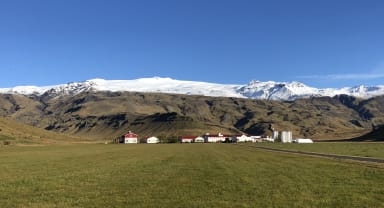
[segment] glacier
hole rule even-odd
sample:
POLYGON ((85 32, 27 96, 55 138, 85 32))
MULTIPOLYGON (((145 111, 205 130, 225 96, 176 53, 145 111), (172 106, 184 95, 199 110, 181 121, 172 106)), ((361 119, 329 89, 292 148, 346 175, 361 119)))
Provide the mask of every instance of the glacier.
POLYGON ((100 91, 123 92, 140 92, 163 93, 210 96, 215 97, 231 97, 270 100, 287 101, 291 101, 296 99, 313 97, 334 96, 343 94, 363 98, 369 98, 377 96, 384 95, 384 85, 372 86, 366 86, 362 85, 354 87, 334 88, 318 88, 310 87, 302 83, 294 81, 292 82, 281 82, 269 81, 265 82, 253 80, 249 83, 244 85, 228 84, 221 84, 205 82, 176 80, 171 78, 153 77, 151 78, 142 78, 131 80, 116 80, 92 79, 81 82, 73 82, 65 84, 39 87, 37 86, 19 86, 11 88, 0 88, 0 93, 5 94, 38 95, 36 96, 47 95, 53 96, 74 95, 79 93, 91 91, 95 92, 100 91))

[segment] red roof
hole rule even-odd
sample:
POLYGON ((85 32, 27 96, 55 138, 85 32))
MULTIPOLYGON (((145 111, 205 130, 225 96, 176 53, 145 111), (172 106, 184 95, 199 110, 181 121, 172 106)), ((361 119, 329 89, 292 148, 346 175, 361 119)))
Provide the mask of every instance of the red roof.
POLYGON ((225 137, 225 135, 211 134, 210 135, 206 135, 204 136, 211 137, 225 137))
POLYGON ((181 136, 181 139, 194 139, 198 137, 199 136, 193 136, 187 135, 189 136, 181 136))
POLYGON ((219 135, 219 133, 208 133, 203 136, 210 137, 229 137, 238 136, 236 135, 223 134, 219 135))
POLYGON ((133 133, 128 133, 123 136, 126 138, 137 138, 138 135, 133 133))

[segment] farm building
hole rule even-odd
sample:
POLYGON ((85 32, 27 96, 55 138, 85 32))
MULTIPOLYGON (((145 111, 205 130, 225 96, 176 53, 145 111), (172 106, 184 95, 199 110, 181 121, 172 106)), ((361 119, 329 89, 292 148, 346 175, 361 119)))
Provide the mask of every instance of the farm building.
POLYGON ((237 142, 247 142, 250 138, 247 136, 243 134, 244 135, 239 136, 241 135, 235 136, 237 142))
POLYGON ((263 141, 268 142, 274 142, 275 140, 275 139, 268 136, 260 139, 263 141))
POLYGON ((261 137, 259 136, 247 136, 243 134, 244 135, 239 136, 235 136, 237 142, 254 142, 259 141, 256 139, 261 139, 261 137))
POLYGON ((159 138, 153 136, 151 137, 150 137, 146 139, 146 143, 154 144, 159 143, 160 143, 160 142, 159 138))
POLYGON ((183 143, 204 143, 205 141, 206 140, 202 137, 198 136, 181 136, 179 139, 180 142, 183 143))
POLYGON ((125 134, 124 137, 124 143, 127 144, 137 144, 138 142, 138 135, 133 133, 130 130, 129 133, 125 134))
MULTIPOLYGON (((203 137, 205 137, 205 141, 209 143, 225 142, 225 136, 223 134, 219 133, 217 135, 208 133, 205 133, 207 134, 203 137)), ((231 135, 230 137, 232 137, 231 135)))
POLYGON ((179 139, 180 142, 183 143, 190 143, 194 142, 194 139, 198 136, 181 136, 179 139))
POLYGON ((293 142, 298 143, 313 143, 313 140, 312 139, 308 139, 298 138, 294 140, 293 141, 293 142))
POLYGON ((263 138, 260 136, 250 136, 250 137, 253 143, 254 141, 254 143, 257 142, 263 142, 263 138))
POLYGON ((198 136, 198 138, 197 136, 194 140, 195 143, 204 143, 205 141, 203 137, 198 136))

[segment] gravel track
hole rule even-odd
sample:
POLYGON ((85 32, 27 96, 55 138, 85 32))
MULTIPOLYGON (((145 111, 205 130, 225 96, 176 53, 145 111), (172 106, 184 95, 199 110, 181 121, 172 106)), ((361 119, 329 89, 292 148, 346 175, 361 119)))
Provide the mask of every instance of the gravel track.
POLYGON ((286 153, 297 154, 312 156, 322 157, 334 159, 345 160, 350 160, 362 162, 368 162, 382 164, 384 163, 384 159, 375 158, 367 157, 351 156, 343 155, 329 154, 325 153, 307 152, 303 151, 291 150, 282 149, 265 147, 260 147, 252 145, 239 145, 246 147, 259 149, 264 150, 278 152, 286 153))

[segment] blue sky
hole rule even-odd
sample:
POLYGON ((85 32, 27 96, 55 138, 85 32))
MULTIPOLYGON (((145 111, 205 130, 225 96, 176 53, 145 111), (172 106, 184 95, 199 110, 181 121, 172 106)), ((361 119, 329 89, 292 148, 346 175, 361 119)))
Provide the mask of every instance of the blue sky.
POLYGON ((157 76, 185 80, 205 81, 220 83, 245 84, 252 80, 299 81, 314 87, 338 87, 364 84, 369 85, 384 84, 384 1, 380 0, 239 0, 65 0, 1 0, 0 8, 0 87, 10 87, 18 85, 45 85, 58 84, 95 78, 114 79, 132 79, 157 76))

